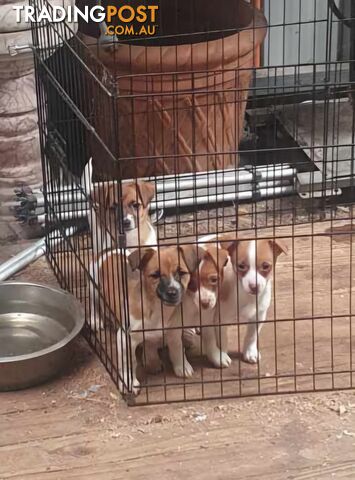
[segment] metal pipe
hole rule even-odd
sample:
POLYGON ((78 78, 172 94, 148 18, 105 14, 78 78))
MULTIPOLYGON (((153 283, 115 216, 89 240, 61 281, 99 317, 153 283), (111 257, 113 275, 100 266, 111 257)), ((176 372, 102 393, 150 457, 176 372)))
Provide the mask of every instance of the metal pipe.
POLYGON ((45 239, 43 238, 32 246, 12 258, 1 265, 0 266, 0 281, 4 281, 21 270, 25 267, 39 258, 45 253, 46 248, 45 239))
MULTIPOLYGON (((209 192, 208 194, 194 197, 190 196, 183 198, 173 198, 154 201, 151 206, 151 211, 169 209, 173 209, 179 207, 184 208, 199 205, 207 205, 220 202, 242 201, 254 199, 255 194, 259 199, 273 196, 286 195, 290 195, 296 193, 295 187, 291 185, 277 184, 269 184, 264 182, 257 185, 257 188, 238 192, 225 192, 213 194, 209 192)), ((49 221, 55 223, 58 221, 67 221, 81 219, 90 215, 90 210, 78 210, 65 212, 48 218, 49 221)), ((37 218, 38 223, 45 224, 45 214, 40 214, 37 218)))
MULTIPOLYGON (((289 195, 289 188, 283 189, 279 189, 282 187, 290 187, 288 180, 283 181, 261 182, 254 185, 245 185, 245 191, 240 191, 224 192, 215 194, 211 193, 198 195, 198 191, 187 195, 183 198, 179 198, 175 195, 171 198, 164 198, 165 196, 161 194, 151 203, 150 212, 172 208, 179 206, 187 207, 196 205, 200 205, 218 202, 226 202, 238 200, 247 200, 252 199, 256 192, 263 192, 262 196, 274 196, 282 194, 289 195)), ((58 213, 55 215, 48 214, 48 221, 55 223, 59 220, 62 221, 68 221, 82 219, 90 215, 90 210, 85 208, 81 209, 82 205, 78 205, 79 210, 74 207, 78 206, 74 204, 72 209, 68 209, 68 211, 58 213)), ((36 215, 38 224, 45 224, 46 216, 43 212, 36 215)), ((291 186, 293 194, 296 190, 291 186)), ((32 216, 36 216, 35 212, 32 216)))
MULTIPOLYGON (((46 238, 43 238, 34 244, 0 265, 0 281, 4 281, 6 280, 26 267, 45 254, 46 250, 46 238)), ((66 236, 72 236, 76 229, 71 227, 66 230, 66 236)), ((58 244, 62 239, 61 237, 52 239, 54 244, 58 244)), ((58 231, 56 231, 51 234, 54 237, 58 237, 61 233, 58 231)))
MULTIPOLYGON (((198 188, 233 185, 239 184, 243 185, 257 181, 287 180, 296 177, 296 169, 288 165, 278 164, 274 166, 250 168, 251 172, 244 169, 219 171, 213 172, 202 172, 194 174, 183 174, 176 176, 157 177, 156 186, 157 193, 175 192, 177 190, 192 190, 198 188)), ((63 205, 75 202, 86 202, 85 195, 78 189, 69 190, 60 194, 48 192, 47 195, 51 202, 58 203, 63 205)), ((44 206, 44 197, 42 193, 33 192, 36 197, 36 206, 40 207, 44 206)))
POLYGON ((172 191, 207 187, 222 186, 253 183, 256 177, 258 181, 277 180, 289 179, 296 175, 296 170, 290 167, 282 168, 276 166, 271 169, 256 169, 252 172, 246 171, 242 172, 233 170, 234 171, 227 171, 211 173, 206 174, 198 178, 182 179, 178 177, 176 180, 161 182, 163 183, 157 183, 157 193, 172 191))
MULTIPOLYGON (((193 205, 208 205, 210 204, 234 201, 243 201, 253 199, 255 192, 250 190, 242 192, 223 193, 217 194, 210 194, 192 199, 191 198, 175 199, 166 201, 156 202, 156 208, 167 209, 167 208, 186 207, 193 205)), ((284 186, 278 187, 266 186, 257 190, 257 194, 258 198, 264 198, 272 196, 285 195, 290 195, 295 192, 294 186, 284 186)))

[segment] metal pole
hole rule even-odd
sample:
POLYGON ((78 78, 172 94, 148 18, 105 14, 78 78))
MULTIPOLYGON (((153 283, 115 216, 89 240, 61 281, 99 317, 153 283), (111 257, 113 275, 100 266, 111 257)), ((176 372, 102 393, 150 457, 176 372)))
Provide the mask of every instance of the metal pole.
MULTIPOLYGON (((0 281, 4 281, 6 280, 26 267, 45 254, 46 250, 46 238, 42 238, 42 239, 13 257, 7 261, 0 265, 0 281)), ((65 232, 67 236, 71 236, 75 233, 76 229, 70 226, 65 232)), ((53 240, 54 244, 58 244, 62 239, 62 237, 58 238, 54 238, 53 240)), ((56 231, 51 234, 51 236, 56 237, 60 236, 60 231, 56 231)))

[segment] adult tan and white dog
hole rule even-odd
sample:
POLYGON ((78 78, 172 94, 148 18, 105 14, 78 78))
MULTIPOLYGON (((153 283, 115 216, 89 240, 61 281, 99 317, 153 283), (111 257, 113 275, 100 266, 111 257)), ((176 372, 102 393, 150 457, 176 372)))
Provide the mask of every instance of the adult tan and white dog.
POLYGON ((122 276, 122 256, 120 251, 108 252, 102 262, 98 273, 99 283, 102 289, 102 297, 109 306, 113 317, 119 320, 120 327, 117 333, 118 367, 120 378, 119 387, 122 392, 131 392, 138 395, 140 388, 140 384, 137 378, 137 365, 136 350, 139 345, 152 344, 152 348, 146 350, 149 358, 146 363, 155 362, 154 356, 158 356, 157 347, 167 344, 174 371, 179 371, 181 364, 176 362, 180 354, 176 352, 175 331, 170 329, 170 320, 176 308, 181 304, 188 286, 192 272, 198 267, 198 255, 196 247, 190 246, 167 246, 157 250, 150 248, 136 250, 127 258, 133 271, 139 273, 128 278, 125 291, 122 276), (128 300, 129 314, 129 327, 122 325, 124 317, 124 298, 128 300))
MULTIPOLYGON (((218 241, 212 235, 199 240, 199 242, 213 242, 204 246, 207 252, 199 266, 199 273, 196 279, 196 283, 193 287, 193 297, 189 294, 185 296, 183 304, 184 324, 189 325, 194 325, 198 317, 197 308, 200 312, 201 336, 201 343, 196 336, 192 336, 190 352, 194 355, 203 352, 216 367, 224 368, 229 366, 232 362, 228 354, 228 324, 247 323, 247 333, 244 340, 243 353, 243 360, 250 363, 258 362, 260 355, 258 348, 258 340, 261 329, 271 303, 272 295, 273 271, 277 259, 281 253, 287 253, 287 248, 283 241, 278 239, 262 240, 232 240, 227 237, 220 236, 218 241), (195 304, 195 311, 191 304, 191 297, 195 304), (205 325, 215 325, 214 330, 205 325)), ((192 376, 192 366, 186 365, 186 376, 192 376)))
POLYGON ((149 215, 149 206, 155 194, 155 187, 153 183, 141 181, 122 183, 122 198, 118 199, 118 188, 115 182, 109 182, 93 183, 92 180, 93 171, 92 166, 92 159, 90 159, 85 168, 81 180, 81 184, 86 194, 91 197, 93 207, 88 215, 88 220, 92 236, 92 245, 94 254, 96 255, 110 248, 117 248, 118 244, 119 226, 119 215, 123 214, 123 228, 126 238, 126 247, 128 248, 148 245, 153 246, 157 244, 156 230, 151 223, 149 215))

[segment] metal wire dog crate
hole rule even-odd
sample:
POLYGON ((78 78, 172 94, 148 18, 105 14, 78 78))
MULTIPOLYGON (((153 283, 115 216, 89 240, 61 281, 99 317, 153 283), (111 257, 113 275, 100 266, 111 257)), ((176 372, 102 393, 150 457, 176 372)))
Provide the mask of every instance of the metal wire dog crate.
MULTIPOLYGON (((87 321, 85 335, 130 404, 140 404, 352 388, 354 380, 353 330, 355 291, 354 220, 355 181, 354 168, 355 11, 353 2, 271 0, 262 2, 227 1, 223 4, 190 1, 159 2, 158 35, 149 38, 105 35, 105 26, 80 25, 76 36, 65 23, 33 23, 33 46, 36 64, 40 136, 42 145, 44 181, 43 193, 36 192, 38 207, 44 203, 48 258, 62 286, 73 293, 85 304, 87 321), (217 303, 213 311, 222 311, 225 265, 233 260, 238 304, 244 269, 253 269, 243 257, 247 245, 255 266, 260 264, 268 244, 274 257, 260 274, 273 289, 266 319, 259 318, 259 291, 248 296, 255 299, 256 317, 244 319, 237 304, 233 323, 216 314, 208 324, 204 319, 210 309, 202 303, 202 263, 208 249, 217 250, 211 258, 215 269, 209 277, 217 303), (226 368, 216 368, 204 356, 202 336, 212 326, 219 348, 224 334, 232 364, 226 368), (184 377, 175 375, 170 363, 176 353, 169 339, 172 331, 181 342, 194 371, 184 377), (262 358, 253 365, 241 355, 246 329, 263 321, 263 329, 254 335, 262 358), (182 307, 188 295, 198 299, 192 323, 187 306, 182 307), (156 233, 156 240, 147 240, 146 222, 156 233), (166 307, 167 295, 173 298, 174 307, 166 307), (150 322, 150 314, 160 317, 158 323, 150 322), (135 385, 135 361, 140 385, 135 385), (172 312, 178 316, 178 323, 171 323, 172 312), (275 256, 288 248, 288 255, 275 256), (137 315, 142 321, 137 333, 137 315), (174 289, 166 278, 174 278, 174 289)), ((37 14, 47 4, 46 0, 32 0, 37 14)))

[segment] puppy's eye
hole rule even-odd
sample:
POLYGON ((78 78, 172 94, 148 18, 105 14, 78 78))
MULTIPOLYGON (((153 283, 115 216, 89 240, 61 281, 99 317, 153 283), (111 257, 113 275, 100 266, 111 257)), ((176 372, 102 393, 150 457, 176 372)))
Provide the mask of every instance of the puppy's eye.
POLYGON ((209 278, 209 283, 213 285, 216 285, 218 282, 218 276, 216 275, 210 275, 209 278))
POLYGON ((151 278, 158 279, 160 278, 160 271, 156 270, 158 271, 156 271, 151 274, 150 275, 151 278))
POLYGON ((118 210, 119 206, 119 204, 117 203, 112 203, 114 204, 110 205, 109 209, 112 211, 116 212, 118 210))
POLYGON ((188 272, 183 270, 184 269, 179 268, 177 271, 177 274, 181 277, 188 274, 188 272))
POLYGON ((131 207, 137 210, 140 208, 140 203, 136 202, 132 202, 130 205, 131 207))
POLYGON ((270 264, 267 262, 263 262, 261 266, 262 271, 266 272, 270 270, 271 270, 271 264, 270 264))
POLYGON ((246 272, 248 270, 248 266, 244 263, 239 263, 238 266, 238 270, 241 272, 246 272))

